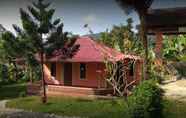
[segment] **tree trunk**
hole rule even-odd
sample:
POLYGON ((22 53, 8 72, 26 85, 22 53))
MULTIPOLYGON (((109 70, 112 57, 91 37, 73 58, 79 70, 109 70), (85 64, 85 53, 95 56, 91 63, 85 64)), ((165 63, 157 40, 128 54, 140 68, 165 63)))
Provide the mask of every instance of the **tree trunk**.
POLYGON ((143 74, 145 81, 148 77, 148 47, 147 32, 146 23, 145 16, 147 16, 143 13, 140 13, 140 17, 141 27, 141 32, 140 36, 141 34, 141 39, 142 39, 145 50, 145 55, 144 66, 144 70, 143 74))
POLYGON ((41 55, 41 64, 42 78, 42 83, 43 91, 42 102, 45 103, 47 102, 46 87, 46 85, 44 75, 44 64, 43 66, 44 62, 44 55, 42 51, 40 57, 41 55))

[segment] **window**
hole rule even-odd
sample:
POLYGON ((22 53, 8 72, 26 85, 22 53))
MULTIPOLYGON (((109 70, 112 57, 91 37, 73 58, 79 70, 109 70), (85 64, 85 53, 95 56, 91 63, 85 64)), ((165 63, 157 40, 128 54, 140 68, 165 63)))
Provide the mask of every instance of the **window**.
POLYGON ((82 63, 80 63, 80 79, 86 79, 86 64, 82 63))
POLYGON ((56 63, 52 63, 51 66, 51 75, 54 77, 56 77, 56 63))
POLYGON ((132 76, 134 76, 134 63, 133 61, 130 65, 129 75, 132 76))

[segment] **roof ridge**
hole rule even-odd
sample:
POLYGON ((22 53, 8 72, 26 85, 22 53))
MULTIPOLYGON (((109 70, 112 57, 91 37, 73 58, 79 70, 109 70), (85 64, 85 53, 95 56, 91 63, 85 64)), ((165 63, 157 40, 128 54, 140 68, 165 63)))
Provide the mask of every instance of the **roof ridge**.
POLYGON ((94 49, 95 47, 101 54, 104 58, 109 58, 107 57, 114 59, 114 56, 113 58, 112 53, 109 52, 109 48, 110 50, 114 50, 112 48, 108 47, 105 45, 100 43, 95 40, 91 41, 97 44, 96 45, 94 45, 94 49), (99 47, 98 48, 98 46, 99 46, 99 47))
POLYGON ((96 41, 94 41, 91 39, 90 38, 91 42, 90 40, 92 46, 99 52, 101 51, 96 47, 96 45, 92 43, 96 43, 96 41))

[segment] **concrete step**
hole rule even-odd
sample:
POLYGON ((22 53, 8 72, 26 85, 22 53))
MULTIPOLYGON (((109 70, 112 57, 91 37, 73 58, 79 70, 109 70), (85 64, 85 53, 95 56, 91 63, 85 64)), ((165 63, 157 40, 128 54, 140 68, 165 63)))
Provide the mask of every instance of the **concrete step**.
POLYGON ((83 95, 101 95, 112 94, 113 92, 113 90, 111 89, 107 89, 103 88, 103 89, 90 88, 78 87, 62 86, 53 86, 49 85, 47 88, 47 93, 53 94, 51 93, 60 94, 71 94, 80 96, 83 95))

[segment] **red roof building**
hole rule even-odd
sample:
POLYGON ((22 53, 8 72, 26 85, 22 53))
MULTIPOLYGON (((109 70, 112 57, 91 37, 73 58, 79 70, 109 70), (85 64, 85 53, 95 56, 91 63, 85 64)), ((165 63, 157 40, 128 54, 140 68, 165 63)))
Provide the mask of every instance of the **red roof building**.
POLYGON ((131 55, 125 55, 118 51, 114 49, 108 47, 103 44, 96 41, 88 37, 81 37, 77 39, 76 44, 77 44, 81 45, 79 49, 73 57, 68 59, 62 59, 60 55, 53 57, 46 61, 44 66, 45 80, 47 82, 48 86, 53 86, 63 87, 62 89, 67 86, 74 87, 88 88, 106 90, 110 89, 110 85, 106 82, 105 77, 106 69, 105 65, 105 61, 115 62, 127 60, 137 60, 137 62, 135 66, 135 69, 133 69, 134 74, 132 75, 129 74, 127 77, 128 80, 133 80, 135 79, 139 81, 141 78, 142 62, 140 57, 131 55))
POLYGON ((125 58, 134 59, 138 59, 140 60, 141 58, 137 56, 131 55, 124 55, 124 54, 120 52, 115 49, 110 48, 101 43, 94 40, 89 37, 81 37, 77 39, 76 44, 79 44, 80 46, 79 51, 71 58, 63 60, 62 61, 61 56, 52 57, 49 61, 55 61, 72 62, 103 62, 107 60, 108 61, 117 61, 121 60, 125 58))

